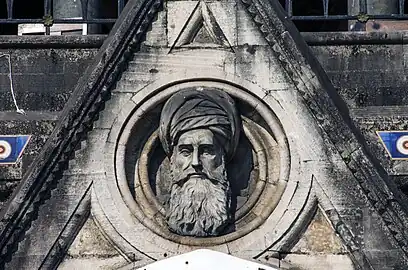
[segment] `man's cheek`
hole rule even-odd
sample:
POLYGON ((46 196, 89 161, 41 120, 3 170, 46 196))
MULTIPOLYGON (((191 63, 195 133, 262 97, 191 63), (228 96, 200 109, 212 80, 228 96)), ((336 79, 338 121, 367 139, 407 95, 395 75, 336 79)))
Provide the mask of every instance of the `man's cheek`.
POLYGON ((205 163, 205 167, 206 165, 207 169, 212 170, 216 169, 220 164, 220 163, 217 159, 216 157, 208 159, 205 163))
POLYGON ((175 164, 175 169, 178 171, 183 171, 187 169, 189 164, 188 160, 186 158, 178 157, 177 159, 176 157, 175 164))

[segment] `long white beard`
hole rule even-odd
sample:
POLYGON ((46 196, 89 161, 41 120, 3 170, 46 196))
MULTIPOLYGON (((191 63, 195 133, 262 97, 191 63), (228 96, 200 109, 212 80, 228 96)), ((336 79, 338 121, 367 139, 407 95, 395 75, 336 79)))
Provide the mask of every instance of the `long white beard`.
POLYGON ((180 235, 193 236, 215 236, 221 234, 230 221, 230 216, 231 192, 229 183, 224 168, 217 172, 207 173, 209 178, 204 179, 192 177, 184 181, 174 181, 172 187, 169 202, 169 208, 166 215, 168 225, 170 230, 180 235))

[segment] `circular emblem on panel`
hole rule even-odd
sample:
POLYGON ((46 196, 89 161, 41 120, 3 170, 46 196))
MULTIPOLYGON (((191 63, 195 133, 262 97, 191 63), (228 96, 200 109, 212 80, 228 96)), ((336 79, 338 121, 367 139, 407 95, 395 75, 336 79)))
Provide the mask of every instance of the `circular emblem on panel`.
POLYGON ((116 173, 122 193, 128 193, 125 199, 135 217, 155 234, 177 243, 202 246, 226 243, 249 233, 260 226, 269 216, 276 206, 285 188, 289 164, 288 164, 286 139, 279 123, 272 111, 262 104, 261 100, 233 86, 216 82, 188 82, 171 86, 163 90, 153 98, 146 100, 133 111, 122 132, 119 136, 119 144, 124 146, 122 151, 116 151, 116 173))
POLYGON ((2 140, 0 140, 0 160, 3 159, 5 159, 9 157, 12 151, 12 148, 8 141, 2 140))
POLYGON ((396 143, 396 147, 398 151, 399 152, 404 155, 408 155, 408 136, 407 135, 399 137, 396 143))

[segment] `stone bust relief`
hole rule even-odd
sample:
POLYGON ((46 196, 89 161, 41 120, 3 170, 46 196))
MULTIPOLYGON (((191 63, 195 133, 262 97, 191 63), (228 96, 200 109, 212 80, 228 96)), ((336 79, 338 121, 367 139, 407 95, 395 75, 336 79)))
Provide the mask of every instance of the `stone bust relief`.
POLYGON ((162 146, 170 161, 170 170, 166 175, 170 188, 170 195, 167 203, 166 216, 166 222, 170 231, 180 235, 202 237, 220 235, 232 221, 231 198, 231 185, 228 178, 226 165, 233 157, 238 144, 241 124, 233 99, 227 93, 214 89, 207 89, 198 88, 179 91, 170 97, 164 106, 160 118, 159 135, 162 146))

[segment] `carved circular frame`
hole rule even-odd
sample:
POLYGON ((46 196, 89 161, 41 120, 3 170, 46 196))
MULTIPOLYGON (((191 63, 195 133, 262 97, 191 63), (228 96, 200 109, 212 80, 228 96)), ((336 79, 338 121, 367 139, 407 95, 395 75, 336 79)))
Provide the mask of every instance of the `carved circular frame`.
MULTIPOLYGON (((155 96, 145 100, 136 107, 129 119, 124 125, 118 138, 118 144, 126 146, 130 138, 131 131, 146 114, 168 99, 171 95, 182 89, 193 87, 208 87, 221 89, 235 98, 243 100, 258 112, 266 122, 274 137, 268 136, 267 132, 258 135, 256 139, 250 139, 252 145, 258 148, 257 155, 265 160, 261 167, 261 177, 258 181, 255 190, 249 200, 249 204, 237 213, 240 217, 249 212, 256 217, 244 225, 238 230, 218 237, 200 238, 181 236, 167 230, 162 218, 164 210, 157 201, 150 186, 147 174, 149 151, 141 151, 136 168, 136 179, 140 181, 135 182, 135 199, 128 186, 128 180, 125 172, 126 156, 125 148, 116 151, 116 161, 115 168, 116 180, 121 193, 126 204, 132 213, 139 221, 156 234, 168 240, 181 244, 201 246, 216 245, 232 241, 246 234, 259 227, 271 213, 276 206, 285 188, 288 177, 289 168, 288 149, 286 137, 276 116, 261 103, 259 99, 240 91, 236 86, 216 81, 191 81, 172 85, 160 90, 155 96), (266 172, 262 170, 271 165, 274 150, 269 141, 276 141, 280 158, 279 163, 279 176, 272 175, 278 173, 272 168, 266 172), (260 143, 265 145, 259 146, 260 143)), ((248 126, 248 120, 243 120, 246 136, 251 138, 255 136, 248 126)), ((154 138, 147 141, 147 150, 152 144, 154 138)), ((258 128, 259 133, 263 132, 258 128)))
MULTIPOLYGON (((205 246, 223 250, 223 246, 227 245, 230 252, 234 254, 234 247, 251 245, 257 242, 258 252, 264 247, 274 245, 287 238, 291 226, 300 219, 309 219, 300 213, 308 206, 309 196, 305 190, 311 189, 311 181, 296 181, 296 176, 291 171, 299 171, 299 163, 296 156, 289 155, 289 143, 284 131, 285 124, 280 122, 274 112, 281 110, 278 102, 269 99, 266 103, 262 99, 266 96, 267 92, 258 86, 232 76, 221 77, 213 76, 211 80, 207 77, 197 76, 185 76, 184 80, 167 78, 156 82, 137 92, 123 108, 113 123, 105 147, 105 175, 101 180, 94 183, 92 195, 92 213, 101 229, 118 249, 124 253, 133 252, 142 250, 145 254, 154 254, 161 250, 170 253, 187 252, 191 246, 205 246), (280 163, 279 176, 274 189, 278 194, 263 191, 261 195, 253 194, 252 203, 259 205, 241 210, 246 213, 252 209, 257 209, 256 213, 257 217, 245 227, 239 230, 219 237, 197 238, 176 235, 170 232, 166 233, 147 217, 156 217, 161 212, 150 196, 150 187, 143 179, 137 196, 143 196, 143 200, 149 204, 142 205, 143 209, 137 204, 130 190, 124 171, 123 164, 126 145, 126 136, 132 127, 132 122, 143 117, 150 104, 157 104, 164 101, 173 93, 182 87, 191 86, 203 86, 214 86, 222 89, 236 99, 243 100, 253 106, 267 123, 279 148, 280 163), (294 196, 298 197, 296 201, 292 200, 294 196), (131 233, 141 231, 136 235, 131 233), (259 199, 264 194, 265 198, 259 199), (142 242, 139 237, 144 237, 142 242)), ((154 134, 145 146, 147 152, 156 139, 154 134)), ((138 166, 145 166, 148 157, 144 156, 138 161, 138 166)), ((257 189, 266 189, 260 185, 257 189)), ((247 125, 244 118, 244 125, 247 125)))

